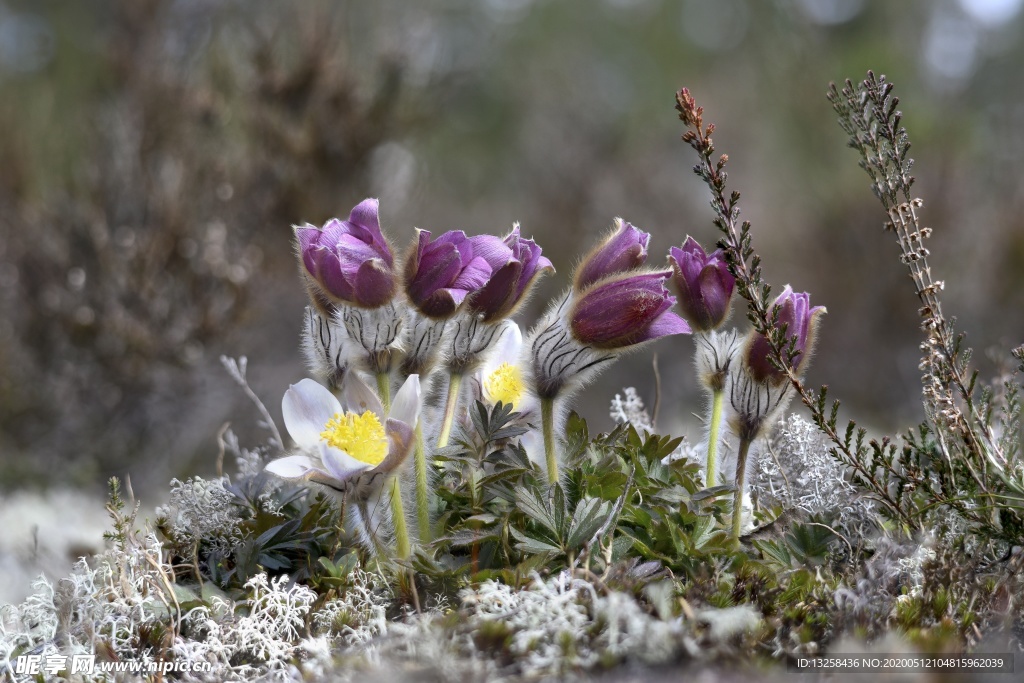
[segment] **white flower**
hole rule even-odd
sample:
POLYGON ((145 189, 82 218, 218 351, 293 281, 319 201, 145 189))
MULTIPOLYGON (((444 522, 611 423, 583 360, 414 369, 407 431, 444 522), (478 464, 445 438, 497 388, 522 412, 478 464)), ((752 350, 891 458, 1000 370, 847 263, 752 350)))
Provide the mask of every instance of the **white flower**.
POLYGON ((352 372, 345 378, 343 394, 344 405, 327 389, 311 379, 304 379, 289 388, 281 402, 285 426, 302 453, 277 459, 267 464, 265 470, 287 479, 312 481, 343 492, 377 483, 403 463, 411 451, 414 430, 419 417, 420 405, 419 375, 410 375, 396 395, 388 415, 374 392, 352 372))
MULTIPOLYGON (((528 421, 539 414, 539 401, 528 385, 523 352, 523 336, 519 326, 512 321, 508 321, 506 330, 476 375, 483 401, 492 407, 499 401, 506 405, 510 405, 528 421)), ((520 437, 520 444, 534 462, 544 466, 545 460, 542 437, 539 430, 532 429, 520 437)))
POLYGON ((491 405, 501 402, 506 405, 513 405, 516 411, 523 413, 535 408, 536 400, 529 391, 525 380, 524 365, 522 361, 523 337, 518 325, 510 321, 507 325, 506 329, 487 358, 477 376, 484 401, 491 405))

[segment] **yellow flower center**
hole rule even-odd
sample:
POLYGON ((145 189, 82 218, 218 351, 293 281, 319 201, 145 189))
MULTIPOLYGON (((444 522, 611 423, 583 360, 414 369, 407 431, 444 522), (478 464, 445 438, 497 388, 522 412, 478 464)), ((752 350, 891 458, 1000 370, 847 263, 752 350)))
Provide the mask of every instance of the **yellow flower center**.
POLYGON ((328 444, 346 453, 357 460, 374 466, 380 464, 386 457, 388 450, 388 440, 383 426, 375 413, 368 410, 360 414, 350 412, 346 413, 336 413, 326 424, 320 436, 328 444))
POLYGON ((494 403, 501 402, 506 405, 510 404, 515 405, 520 403, 525 389, 521 371, 517 366, 504 362, 484 379, 484 390, 489 400, 494 403))

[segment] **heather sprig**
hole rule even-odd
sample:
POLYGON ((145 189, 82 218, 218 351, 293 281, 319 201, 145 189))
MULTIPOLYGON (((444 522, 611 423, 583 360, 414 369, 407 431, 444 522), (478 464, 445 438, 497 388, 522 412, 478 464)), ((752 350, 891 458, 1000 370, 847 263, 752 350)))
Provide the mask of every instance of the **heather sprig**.
POLYGON ((700 162, 692 169, 711 189, 711 206, 715 213, 713 221, 722 235, 719 245, 724 252, 737 292, 748 302, 748 316, 753 328, 740 355, 740 362, 730 375, 730 399, 734 410, 733 425, 739 439, 736 469, 732 527, 734 540, 738 541, 741 529, 741 504, 743 499, 749 450, 754 440, 760 436, 764 427, 786 404, 791 385, 807 403, 811 396, 800 381, 818 312, 824 308, 810 309, 807 293, 797 295, 787 286, 782 295, 769 305, 770 287, 761 276, 760 257, 753 249, 750 221, 740 221, 739 192, 733 190, 726 199, 726 188, 728 155, 722 154, 716 160, 712 136, 714 124, 703 125, 703 112, 687 89, 683 88, 676 96, 676 110, 687 129, 681 138, 699 154, 700 162))
MULTIPOLYGON (((896 498, 887 500, 892 511, 908 523, 918 527, 934 507, 948 506, 966 518, 984 535, 1015 542, 1024 536, 1024 478, 1017 448, 1019 433, 998 438, 993 423, 994 404, 992 391, 979 390, 977 372, 970 369, 971 350, 963 345, 963 337, 943 312, 940 294, 946 285, 933 277, 925 244, 933 230, 922 226, 920 212, 924 202, 912 194, 910 143, 890 81, 869 71, 866 79, 856 84, 848 79, 841 90, 833 83, 827 93, 850 145, 861 157, 860 165, 870 177, 872 190, 886 212, 885 230, 894 232, 921 306, 919 310, 925 338, 921 345, 922 388, 928 423, 903 437, 906 445, 901 451, 886 442, 870 444, 870 451, 862 446, 863 432, 859 430, 856 445, 851 449, 852 423, 848 426, 844 440, 834 438, 840 458, 864 475, 861 480, 875 491, 896 489, 896 498), (859 467, 863 462, 873 469, 869 474, 859 467)), ((1017 384, 1011 376, 1004 384, 1006 391, 1002 409, 1008 425, 1014 424, 1020 407, 1016 402, 1017 384)), ((835 409, 826 417, 823 391, 813 419, 835 432, 835 409)))

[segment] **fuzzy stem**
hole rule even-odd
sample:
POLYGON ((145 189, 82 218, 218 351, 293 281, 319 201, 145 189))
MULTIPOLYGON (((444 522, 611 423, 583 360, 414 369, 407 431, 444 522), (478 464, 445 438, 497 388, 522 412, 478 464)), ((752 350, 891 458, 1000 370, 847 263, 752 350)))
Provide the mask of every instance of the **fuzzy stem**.
POLYGON ((716 485, 716 471, 719 434, 724 402, 724 389, 719 389, 712 392, 712 410, 709 425, 708 442, 705 485, 710 488, 716 485))
POLYGON ((388 373, 378 373, 376 376, 377 387, 380 399, 385 412, 387 414, 390 410, 391 401, 390 390, 390 377, 388 373))
POLYGON ((448 446, 455 414, 457 408, 462 378, 462 374, 453 372, 449 377, 449 384, 445 408, 441 430, 438 439, 438 447, 441 448, 448 446))
POLYGON ((414 433, 415 439, 414 450, 416 481, 416 499, 419 541, 421 545, 428 543, 432 540, 429 510, 430 501, 429 496, 427 471, 426 452, 421 420, 417 422, 414 433))
POLYGON ((393 476, 391 482, 391 499, 392 515, 396 538, 396 554, 399 559, 407 559, 410 554, 410 544, 401 493, 400 482, 398 476, 393 476))
POLYGON ((737 465, 735 481, 736 491, 735 489, 734 498, 732 522, 732 539, 738 547, 740 537, 742 517, 742 505, 746 474, 746 466, 751 440, 741 438, 737 458, 737 465))
POLYGON ((542 426, 549 484, 555 484, 558 480, 558 468, 556 448, 554 433, 554 418, 553 416, 554 398, 541 398, 542 426))
POLYGON ((357 508, 370 546, 369 550, 381 558, 387 557, 387 550, 380 541, 371 523, 371 519, 367 503, 365 501, 357 504, 357 508))

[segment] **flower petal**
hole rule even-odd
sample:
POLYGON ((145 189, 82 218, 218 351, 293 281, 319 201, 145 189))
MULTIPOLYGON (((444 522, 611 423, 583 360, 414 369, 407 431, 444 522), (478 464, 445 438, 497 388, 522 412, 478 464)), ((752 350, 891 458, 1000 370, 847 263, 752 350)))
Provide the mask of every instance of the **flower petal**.
POLYGON ((310 251, 315 261, 316 271, 314 277, 329 295, 344 301, 351 301, 354 297, 354 291, 352 281, 358 271, 352 268, 344 268, 342 260, 337 251, 320 246, 310 251))
POLYGON ((637 343, 656 339, 666 336, 678 334, 691 334, 692 330, 687 321, 671 311, 665 311, 653 321, 648 328, 644 330, 637 343))
POLYGON ((451 286, 457 289, 470 290, 474 290, 484 285, 492 273, 492 269, 486 260, 481 257, 475 257, 464 267, 462 271, 454 281, 451 286))
POLYGON ((364 238, 369 237, 367 241, 373 243, 380 256, 385 262, 389 268, 394 265, 393 256, 381 229, 379 219, 379 199, 370 198, 364 200, 351 210, 349 218, 350 228, 355 232, 360 232, 364 238), (363 230, 355 229, 356 225, 363 230))
POLYGON ((286 429, 293 439, 303 449, 315 449, 320 441, 320 436, 326 424, 336 413, 341 412, 341 405, 330 391, 315 381, 307 378, 291 386, 286 392, 282 401, 282 411, 286 429))
POLYGON ((372 467, 369 463, 363 462, 354 458, 342 450, 333 447, 321 441, 320 446, 320 456, 328 473, 335 479, 342 482, 372 467))
POLYGON ((361 263, 354 280, 354 303, 369 308, 376 308, 384 305, 393 298, 396 287, 396 282, 394 274, 390 268, 382 259, 374 258, 361 263))
POLYGON ((515 258, 512 250, 502 239, 492 235, 479 235, 470 238, 474 252, 474 256, 482 258, 488 263, 492 270, 497 270, 511 261, 515 258))
POLYGON ((458 248, 455 244, 435 243, 427 248, 420 257, 415 272, 407 279, 406 290, 413 303, 418 305, 427 299, 438 289, 448 287, 458 276, 462 265, 458 248))
POLYGON ((484 365, 484 377, 486 377, 503 363, 508 363, 512 365, 520 365, 523 342, 522 333, 517 323, 510 320, 504 326, 501 336, 492 349, 484 365))
POLYGON ((293 226, 293 229, 298 247, 297 252, 303 265, 310 276, 316 277, 317 269, 316 248, 322 233, 320 229, 309 224, 301 226, 293 226))
POLYGON ((395 420, 400 421, 415 428, 419 415, 421 403, 421 388, 419 374, 412 374, 406 380, 396 394, 391 406, 390 417, 395 420))
POLYGON ((390 441, 388 455, 381 463, 374 468, 372 472, 382 472, 387 473, 393 471, 405 461, 412 449, 413 437, 413 428, 409 424, 393 419, 388 419, 385 424, 385 430, 390 441))
POLYGON ((573 287, 577 291, 581 291, 589 285, 609 276, 638 268, 646 261, 650 235, 620 218, 615 218, 616 228, 592 249, 576 269, 573 287))
POLYGON ((265 466, 264 470, 271 473, 286 479, 301 479, 306 477, 309 472, 318 469, 315 462, 310 457, 303 455, 294 455, 276 459, 270 462, 265 466))
POLYGON ((373 411, 382 422, 386 417, 382 404, 377 394, 354 373, 350 372, 344 380, 343 399, 346 410, 350 412, 362 413, 368 410, 373 411))
POLYGON ((483 315, 486 322, 490 322, 503 318, 506 312, 511 310, 515 302, 516 288, 523 270, 523 264, 517 260, 512 261, 496 270, 486 285, 477 290, 469 300, 468 307, 472 311, 483 315))

